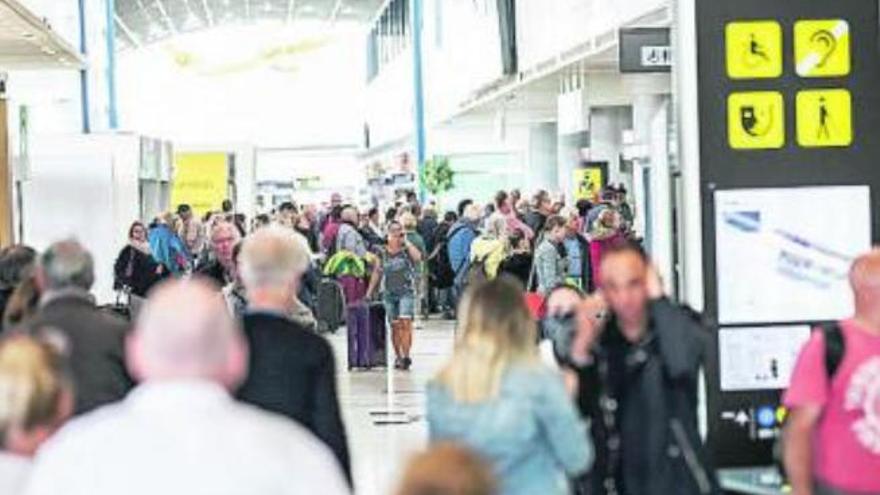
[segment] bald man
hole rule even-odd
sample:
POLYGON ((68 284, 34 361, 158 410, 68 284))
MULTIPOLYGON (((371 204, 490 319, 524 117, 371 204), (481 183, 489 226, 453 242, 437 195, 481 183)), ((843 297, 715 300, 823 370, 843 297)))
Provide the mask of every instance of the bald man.
POLYGON ((591 435, 597 450, 597 461, 587 480, 582 480, 588 493, 630 495, 692 495, 718 493, 712 469, 708 466, 697 424, 698 377, 704 354, 706 331, 692 314, 671 302, 663 295, 662 286, 644 251, 634 243, 609 247, 600 265, 599 292, 584 303, 578 315, 578 331, 573 344, 571 364, 578 376, 578 403, 583 414, 592 420, 591 435))
POLYGON ((783 403, 790 409, 785 432, 785 466, 795 495, 858 494, 880 494, 880 251, 876 249, 856 259, 852 266, 849 276, 855 304, 855 315, 835 325, 815 331, 801 352, 783 403))
POLYGON ((103 408, 70 423, 39 453, 30 486, 25 493, 32 495, 116 495, 195 494, 234 495, 250 493, 313 494, 318 486, 322 494, 348 494, 348 488, 331 452, 307 431, 287 419, 235 402, 227 391, 240 383, 246 374, 248 350, 242 336, 228 314, 220 295, 206 282, 172 282, 157 289, 143 309, 135 331, 127 343, 127 360, 131 371, 142 383, 121 403, 103 408))

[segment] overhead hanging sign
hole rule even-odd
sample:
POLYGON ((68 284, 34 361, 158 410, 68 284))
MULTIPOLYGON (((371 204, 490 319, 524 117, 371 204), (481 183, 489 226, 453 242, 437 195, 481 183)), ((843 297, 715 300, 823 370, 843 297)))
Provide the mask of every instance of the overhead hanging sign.
POLYGON ((625 73, 657 73, 670 72, 672 64, 672 53, 669 28, 624 28, 619 31, 619 56, 620 72, 625 73))
POLYGON ((228 198, 229 160, 227 153, 177 153, 174 158, 174 175, 171 193, 171 203, 173 208, 183 204, 189 204, 195 213, 201 216, 210 211, 219 210, 224 200, 228 198))

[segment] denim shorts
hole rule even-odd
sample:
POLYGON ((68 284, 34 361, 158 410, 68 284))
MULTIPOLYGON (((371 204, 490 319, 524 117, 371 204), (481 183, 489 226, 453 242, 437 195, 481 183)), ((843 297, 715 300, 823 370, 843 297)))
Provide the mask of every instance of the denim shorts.
POLYGON ((401 319, 413 319, 415 314, 415 300, 414 295, 410 294, 402 295, 395 295, 387 294, 384 299, 388 320, 393 321, 401 319))

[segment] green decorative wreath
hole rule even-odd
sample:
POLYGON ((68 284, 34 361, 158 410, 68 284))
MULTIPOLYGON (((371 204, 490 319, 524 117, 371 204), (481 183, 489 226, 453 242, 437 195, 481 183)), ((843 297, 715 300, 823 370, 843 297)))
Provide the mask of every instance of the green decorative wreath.
POLYGON ((455 186, 453 181, 455 173, 450 167, 448 157, 442 156, 436 156, 426 162, 423 171, 423 180, 425 187, 431 194, 436 195, 450 190, 455 186))

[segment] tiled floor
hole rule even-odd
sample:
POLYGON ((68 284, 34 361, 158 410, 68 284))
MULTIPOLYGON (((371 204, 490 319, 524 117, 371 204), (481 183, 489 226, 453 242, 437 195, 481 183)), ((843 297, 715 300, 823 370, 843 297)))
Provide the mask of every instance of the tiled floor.
POLYGON ((413 367, 409 372, 396 371, 394 375, 394 393, 391 399, 392 415, 383 415, 389 408, 385 369, 349 372, 345 369, 347 346, 344 328, 330 338, 336 351, 339 365, 339 391, 341 405, 349 436, 356 490, 357 495, 391 495, 409 456, 426 445, 426 425, 424 421, 424 387, 449 357, 453 344, 453 322, 436 320, 418 321, 414 334, 413 367), (376 424, 388 420, 387 424, 376 424))

